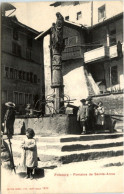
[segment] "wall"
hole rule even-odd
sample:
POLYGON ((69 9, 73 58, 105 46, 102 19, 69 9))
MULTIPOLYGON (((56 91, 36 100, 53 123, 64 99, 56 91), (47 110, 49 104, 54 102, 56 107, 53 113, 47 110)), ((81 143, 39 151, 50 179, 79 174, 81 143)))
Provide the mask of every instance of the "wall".
POLYGON ((51 11, 54 10, 56 12, 60 12, 63 16, 65 19, 65 16, 69 16, 69 18, 70 16, 69 21, 73 21, 73 22, 85 24, 89 26, 91 25, 91 3, 89 2, 85 2, 81 1, 79 5, 74 6, 74 2, 62 2, 62 5, 54 8, 55 7, 51 7, 51 11), (79 12, 82 11, 82 16, 79 21, 78 19, 77 21, 77 12, 79 12), (90 14, 87 14, 88 13, 90 14))
POLYGON ((123 19, 121 19, 115 22, 116 30, 116 42, 121 41, 119 42, 123 42, 123 19))
POLYGON ((12 55, 12 42, 14 42, 21 46, 21 57, 24 59, 29 60, 26 57, 27 41, 27 37, 32 38, 32 46, 31 50, 32 54, 31 59, 35 62, 41 64, 42 62, 43 52, 42 47, 42 43, 43 42, 39 41, 34 40, 34 38, 36 35, 37 34, 32 35, 28 35, 28 31, 26 34, 26 32, 22 32, 23 28, 22 29, 18 31, 18 40, 14 40, 13 37, 13 31, 14 27, 17 28, 16 24, 12 29, 12 26, 8 26, 11 24, 4 24, 4 22, 3 20, 2 27, 2 51, 4 51, 8 53, 11 53, 12 55))
POLYGON ((105 3, 106 5, 106 18, 104 19, 107 19, 122 12, 123 12, 123 1, 112 1, 114 2, 110 1, 93 1, 93 25, 98 23, 98 8, 104 5, 105 3))
POLYGON ((47 136, 56 135, 56 136, 60 135, 69 134, 80 134, 81 132, 80 126, 78 121, 77 123, 77 119, 76 116, 70 115, 56 115, 55 117, 51 117, 35 118, 27 118, 23 119, 16 118, 14 125, 14 134, 25 134, 25 130, 28 128, 33 128, 35 132, 36 135, 47 136))
POLYGON ((105 109, 105 114, 116 115, 123 115, 123 100, 124 94, 120 93, 121 94, 116 94, 116 93, 114 94, 106 95, 95 97, 93 97, 93 102, 98 103, 100 101, 104 102, 103 103, 103 105, 105 109))
POLYGON ((88 89, 87 85, 84 71, 83 60, 78 59, 80 60, 78 60, 74 60, 66 61, 66 62, 62 64, 63 78, 63 83, 65 87, 64 88, 64 94, 68 95, 70 98, 71 99, 76 99, 76 101, 74 101, 74 105, 80 106, 80 101, 82 98, 86 98, 88 95, 88 89))
MULTIPOLYGON (((63 16, 65 19, 65 16, 69 16, 70 17, 69 21, 71 21, 85 25, 90 26, 91 26, 91 2, 89 1, 80 1, 80 4, 74 6, 74 2, 62 2, 62 4, 60 6, 56 7, 51 7, 51 11, 54 10, 56 12, 60 12, 63 16), (77 18, 77 12, 79 12, 82 11, 82 16, 79 20, 75 19, 77 18)), ((93 25, 98 23, 98 8, 105 4, 106 4, 106 19, 107 19, 122 12, 123 12, 123 1, 93 1, 93 25)))
MULTIPOLYGON (((51 95, 55 92, 54 91, 51 87, 51 61, 50 50, 50 46, 49 48, 50 44, 50 37, 48 34, 44 39, 44 70, 45 86, 45 98, 49 98, 50 97, 50 99, 53 97, 48 96, 51 95)), ((45 109, 46 108, 45 112, 47 113, 45 114, 49 114, 49 110, 46 106, 45 109)), ((50 103, 49 105, 53 107, 54 106, 50 103)))
POLYGON ((123 68, 123 57, 122 59, 118 60, 120 59, 115 59, 111 61, 105 62, 104 64, 105 72, 105 76, 107 87, 108 90, 110 91, 114 89, 123 89, 124 87, 124 83, 123 68), (118 76, 118 84, 114 85, 111 85, 110 80, 110 67, 116 66, 117 64, 118 76))
MULTIPOLYGON (((33 102, 33 96, 34 96, 39 93, 40 99, 44 92, 43 90, 44 86, 44 77, 43 72, 44 74, 43 59, 43 46, 42 41, 37 41, 33 40, 33 39, 36 35, 37 34, 31 35, 30 31, 26 32, 22 26, 22 29, 19 28, 18 33, 18 40, 14 40, 13 37, 13 28, 17 27, 16 26, 13 22, 13 24, 4 22, 4 20, 3 19, 2 28, 2 63, 1 61, 2 69, 1 67, 2 75, 2 97, 3 95, 2 102, 4 103, 7 101, 11 101, 15 102, 13 92, 18 92, 23 93, 23 98, 25 94, 31 94, 32 96, 32 104, 33 102), (37 80, 36 84, 33 80, 33 84, 29 81, 22 79, 17 78, 19 76, 17 73, 17 77, 13 78, 9 75, 8 79, 6 76, 5 67, 8 67, 17 70, 17 72, 22 71, 26 72, 30 73, 30 72, 37 76, 37 80), (32 37, 33 42, 32 41, 32 46, 31 50, 32 54, 31 56, 32 58, 31 60, 27 59, 26 55, 27 43, 27 37, 32 37), (17 44, 21 46, 21 57, 19 54, 18 56, 12 53, 12 42, 14 42, 19 43, 17 44), (7 98, 5 97, 5 93, 7 90, 7 98)), ((24 102, 20 105, 18 104, 19 111, 23 109, 21 108, 26 106, 24 102)))

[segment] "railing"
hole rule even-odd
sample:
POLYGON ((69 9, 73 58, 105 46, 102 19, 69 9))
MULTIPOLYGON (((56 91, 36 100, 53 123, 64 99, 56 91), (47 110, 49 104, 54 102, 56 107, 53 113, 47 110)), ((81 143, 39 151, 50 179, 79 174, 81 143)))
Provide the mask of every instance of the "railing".
POLYGON ((67 60, 74 59, 83 58, 83 53, 82 46, 76 45, 74 46, 72 46, 66 47, 62 53, 62 60, 67 60))
POLYGON ((109 57, 109 47, 105 46, 101 46, 103 47, 100 47, 96 49, 94 49, 90 51, 84 53, 84 62, 86 63, 94 61, 107 57, 109 57))

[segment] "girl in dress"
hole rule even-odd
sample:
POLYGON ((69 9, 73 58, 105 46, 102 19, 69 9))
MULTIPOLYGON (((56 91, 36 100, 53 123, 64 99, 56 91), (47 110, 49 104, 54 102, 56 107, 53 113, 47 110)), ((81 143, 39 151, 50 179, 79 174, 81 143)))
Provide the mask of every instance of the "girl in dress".
POLYGON ((27 137, 22 144, 22 146, 21 146, 24 151, 24 158, 25 164, 27 168, 27 174, 26 178, 27 178, 33 179, 33 169, 37 167, 38 163, 37 158, 37 150, 36 141, 33 137, 35 136, 34 130, 30 128, 29 127, 26 131, 26 135, 27 137))
POLYGON ((98 106, 96 110, 96 116, 97 114, 96 119, 97 128, 99 129, 102 128, 103 130, 104 122, 104 110, 103 103, 100 101, 98 104, 98 106))

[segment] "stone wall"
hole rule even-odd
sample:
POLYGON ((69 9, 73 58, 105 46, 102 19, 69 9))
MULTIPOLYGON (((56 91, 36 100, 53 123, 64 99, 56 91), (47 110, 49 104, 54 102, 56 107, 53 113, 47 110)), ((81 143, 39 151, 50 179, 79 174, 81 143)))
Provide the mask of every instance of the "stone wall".
POLYGON ((34 118, 16 118, 14 126, 14 134, 25 134, 25 130, 28 128, 33 128, 35 132, 36 135, 47 136, 57 135, 55 136, 66 134, 80 134, 81 132, 80 126, 77 120, 76 116, 70 115, 59 115, 52 117, 34 118))
POLYGON ((122 93, 115 93, 111 94, 98 96, 94 96, 93 99, 94 102, 97 103, 100 101, 104 102, 103 103, 103 105, 105 109, 105 114, 116 115, 123 115, 123 100, 124 94, 122 93))

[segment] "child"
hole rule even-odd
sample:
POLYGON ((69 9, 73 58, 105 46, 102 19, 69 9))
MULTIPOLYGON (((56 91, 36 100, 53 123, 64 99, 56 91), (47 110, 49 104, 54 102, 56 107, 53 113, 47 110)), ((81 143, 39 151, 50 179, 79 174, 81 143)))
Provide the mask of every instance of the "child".
POLYGON ((22 149, 23 147, 25 154, 24 152, 25 160, 25 164, 27 168, 27 174, 26 178, 28 178, 33 179, 33 175, 32 173, 34 168, 37 167, 38 163, 37 158, 37 150, 36 141, 33 137, 35 136, 34 130, 30 128, 29 127, 26 131, 26 135, 27 137, 24 141, 22 145, 22 149))
POLYGON ((98 106, 96 110, 96 121, 97 127, 98 129, 102 128, 103 130, 104 126, 104 110, 103 103, 100 101, 98 104, 98 106))

